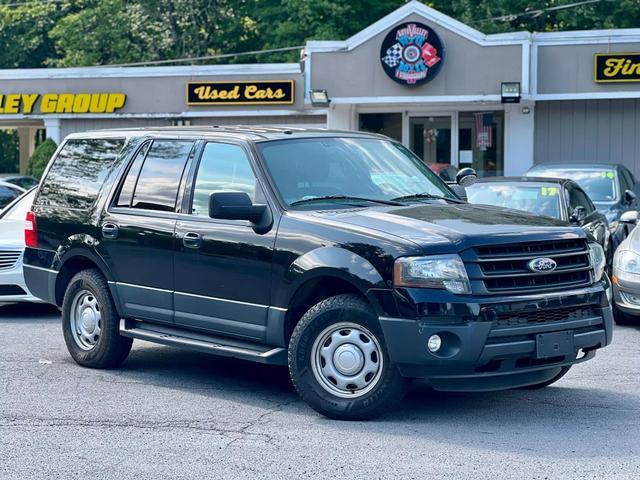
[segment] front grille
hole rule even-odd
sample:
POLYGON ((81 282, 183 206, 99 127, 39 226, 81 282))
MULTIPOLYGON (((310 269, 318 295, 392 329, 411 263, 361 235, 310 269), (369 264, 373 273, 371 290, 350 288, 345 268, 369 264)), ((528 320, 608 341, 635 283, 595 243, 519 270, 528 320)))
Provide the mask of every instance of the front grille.
POLYGON ((0 270, 8 270, 14 267, 20 257, 21 253, 20 251, 0 251, 0 270))
POLYGON ((581 320, 600 315, 594 307, 588 306, 575 306, 553 309, 529 311, 499 314, 493 323, 493 327, 502 328, 515 327, 528 325, 543 324, 566 321, 581 320))
POLYGON ((558 290, 568 288, 586 286, 591 283, 591 267, 587 241, 583 239, 562 240, 476 247, 465 256, 470 280, 484 293, 494 294, 513 293, 528 293, 558 290), (531 260, 544 257, 553 259, 558 266, 551 272, 535 272, 530 270, 528 265, 531 260))

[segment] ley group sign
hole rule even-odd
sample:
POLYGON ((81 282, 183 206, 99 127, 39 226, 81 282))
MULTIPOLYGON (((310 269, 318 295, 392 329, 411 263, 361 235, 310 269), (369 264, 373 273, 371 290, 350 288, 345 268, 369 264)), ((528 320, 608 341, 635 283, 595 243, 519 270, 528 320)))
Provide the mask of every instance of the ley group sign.
POLYGON ((0 94, 0 114, 70 114, 93 113, 97 114, 112 113, 124 107, 127 96, 123 93, 48 93, 44 94, 32 93, 10 93, 8 94, 0 94))

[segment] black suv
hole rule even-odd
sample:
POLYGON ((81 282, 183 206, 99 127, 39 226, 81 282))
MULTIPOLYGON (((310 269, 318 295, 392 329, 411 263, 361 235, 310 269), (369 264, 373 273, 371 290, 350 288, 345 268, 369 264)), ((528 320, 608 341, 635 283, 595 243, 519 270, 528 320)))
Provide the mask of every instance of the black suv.
POLYGON ((589 240, 584 231, 552 219, 463 202, 409 150, 386 137, 357 133, 275 128, 203 128, 124 130, 71 135, 64 141, 49 166, 27 219, 25 267, 26 284, 35 295, 63 307, 63 334, 70 353, 78 364, 96 368, 115 367, 126 359, 134 338, 277 365, 288 365, 293 383, 304 400, 321 414, 340 419, 368 418, 382 413, 401 398, 409 378, 425 378, 437 390, 470 391, 547 386, 562 377, 573 364, 592 358, 596 350, 610 343, 612 334, 609 282, 604 274, 603 248, 589 240))

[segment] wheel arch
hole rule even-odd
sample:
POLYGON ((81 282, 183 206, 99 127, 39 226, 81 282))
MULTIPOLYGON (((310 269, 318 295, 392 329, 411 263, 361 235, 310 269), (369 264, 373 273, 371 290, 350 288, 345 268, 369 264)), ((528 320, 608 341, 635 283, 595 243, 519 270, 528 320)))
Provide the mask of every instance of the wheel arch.
POLYGON ((71 280, 78 272, 88 269, 95 269, 101 272, 108 281, 112 279, 111 273, 102 259, 96 254, 85 249, 73 248, 65 252, 60 259, 56 268, 58 272, 56 279, 54 292, 56 304, 61 307, 63 301, 65 292, 68 285, 71 280))
POLYGON ((292 263, 286 274, 289 286, 282 298, 276 300, 276 305, 283 305, 287 307, 284 325, 285 331, 285 339, 287 343, 297 323, 307 310, 320 301, 333 296, 343 294, 355 294, 361 297, 377 310, 375 303, 369 294, 370 290, 376 288, 388 288, 378 270, 367 260, 354 252, 338 247, 323 247, 305 254, 292 263))

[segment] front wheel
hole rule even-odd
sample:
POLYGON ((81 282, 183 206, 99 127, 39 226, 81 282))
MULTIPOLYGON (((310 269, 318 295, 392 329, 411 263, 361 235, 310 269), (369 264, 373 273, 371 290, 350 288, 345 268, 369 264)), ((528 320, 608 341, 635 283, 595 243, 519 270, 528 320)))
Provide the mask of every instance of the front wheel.
POLYGON ((613 310, 614 320, 617 325, 626 326, 631 325, 635 325, 640 324, 640 318, 632 316, 624 312, 616 306, 614 304, 613 310))
POLYGON ((319 302, 304 315, 293 332, 289 347, 289 368, 293 384, 303 400, 320 413, 331 418, 343 420, 359 420, 373 418, 386 412, 402 399, 406 389, 406 382, 388 356, 377 318, 367 303, 357 295, 339 295, 319 302))

